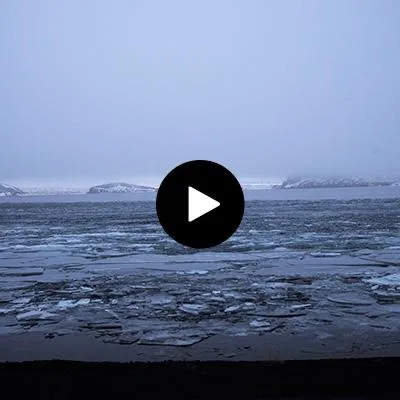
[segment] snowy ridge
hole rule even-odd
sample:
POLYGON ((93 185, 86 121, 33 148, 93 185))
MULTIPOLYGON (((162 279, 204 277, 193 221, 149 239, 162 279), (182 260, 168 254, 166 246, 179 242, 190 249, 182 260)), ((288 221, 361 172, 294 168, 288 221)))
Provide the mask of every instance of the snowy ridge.
POLYGON ((109 183, 92 187, 89 189, 88 193, 122 193, 143 192, 153 192, 157 189, 149 186, 138 185, 125 183, 109 183))
POLYGON ((282 185, 283 181, 282 179, 268 179, 270 180, 254 181, 241 181, 241 186, 243 190, 264 190, 278 188, 282 185))
POLYGON ((260 183, 256 184, 252 183, 253 184, 241 184, 242 189, 245 190, 268 190, 278 188, 280 187, 280 185, 269 183, 260 183))
POLYGON ((0 196, 10 196, 21 195, 25 193, 20 189, 14 186, 6 184, 0 184, 0 196))
POLYGON ((290 177, 283 182, 280 188, 284 189, 301 188, 323 188, 346 187, 361 187, 384 186, 394 186, 400 184, 400 179, 387 179, 375 178, 371 179, 355 177, 346 178, 342 177, 330 177, 310 178, 294 177, 290 177))
POLYGON ((75 188, 53 187, 26 187, 28 188, 23 188, 24 194, 32 196, 33 195, 70 195, 83 194, 87 193, 87 188, 75 188))

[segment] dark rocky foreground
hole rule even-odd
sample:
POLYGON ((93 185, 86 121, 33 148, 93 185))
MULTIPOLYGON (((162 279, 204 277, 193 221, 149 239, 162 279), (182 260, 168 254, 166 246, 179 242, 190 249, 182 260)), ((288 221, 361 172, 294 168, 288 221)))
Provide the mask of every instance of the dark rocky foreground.
POLYGON ((339 399, 394 399, 398 390, 397 378, 400 365, 400 358, 373 358, 369 359, 354 359, 272 362, 175 362, 153 363, 87 363, 60 361, 14 363, 0 364, 0 380, 2 391, 11 393, 16 397, 63 399, 80 397, 97 398, 156 398, 161 399, 168 398, 197 399, 201 398, 280 399, 316 399, 320 398, 339 399))

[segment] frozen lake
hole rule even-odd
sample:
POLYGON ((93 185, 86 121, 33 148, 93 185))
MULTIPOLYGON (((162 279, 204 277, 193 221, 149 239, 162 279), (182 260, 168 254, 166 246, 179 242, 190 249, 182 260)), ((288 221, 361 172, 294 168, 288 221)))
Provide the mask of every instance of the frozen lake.
POLYGON ((106 342, 187 346, 206 340, 214 335, 245 336, 255 334, 300 335, 307 331, 318 340, 330 340, 339 329, 368 335, 392 332, 398 336, 400 327, 400 187, 377 188, 278 190, 246 192, 246 210, 241 226, 232 238, 220 246, 204 251, 187 249, 173 242, 159 226, 155 211, 154 194, 57 196, 41 197, 2 198, 0 205, 0 334, 9 335, 26 332, 41 333, 49 338, 76 332, 89 333, 106 342))

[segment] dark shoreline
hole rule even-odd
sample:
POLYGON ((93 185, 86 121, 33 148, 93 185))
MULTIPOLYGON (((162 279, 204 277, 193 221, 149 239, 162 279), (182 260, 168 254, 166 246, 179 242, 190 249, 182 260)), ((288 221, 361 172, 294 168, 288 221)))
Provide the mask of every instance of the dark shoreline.
POLYGON ((93 335, 69 334, 48 339, 41 333, 31 333, 0 335, 0 384, 16 396, 25 394, 30 398, 72 398, 84 392, 90 393, 89 398, 125 396, 132 398, 180 398, 184 399, 217 398, 263 399, 268 398, 329 398, 334 399, 395 398, 398 391, 398 372, 400 368, 400 343, 398 331, 377 334, 373 337, 343 330, 335 339, 318 342, 309 332, 302 335, 283 335, 278 333, 238 337, 215 336, 194 345, 185 347, 150 345, 121 345, 106 343, 100 338, 93 335))
POLYGON ((60 360, 86 362, 114 362, 118 363, 141 362, 230 362, 271 362, 346 359, 379 358, 396 357, 400 359, 400 338, 398 328, 391 331, 384 330, 373 332, 358 332, 348 329, 331 329, 332 336, 324 339, 317 339, 311 330, 300 333, 288 333, 274 332, 242 336, 213 335, 204 340, 188 346, 131 343, 133 344, 110 343, 107 337, 100 337, 96 334, 75 333, 71 334, 56 335, 49 338, 45 333, 33 332, 0 335, 0 362, 18 362, 60 360))

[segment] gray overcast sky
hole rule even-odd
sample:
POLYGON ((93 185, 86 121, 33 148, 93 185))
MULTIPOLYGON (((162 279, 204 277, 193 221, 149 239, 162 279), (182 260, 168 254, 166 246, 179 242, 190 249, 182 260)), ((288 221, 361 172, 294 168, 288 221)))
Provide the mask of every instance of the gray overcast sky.
POLYGON ((240 177, 278 177, 296 173, 379 175, 400 175, 400 0, 278 0, 209 0, 189 1, 159 0, 126 1, 76 0, 2 0, 0 7, 0 181, 77 179, 162 176, 179 163, 192 159, 210 159, 224 164, 240 177))

